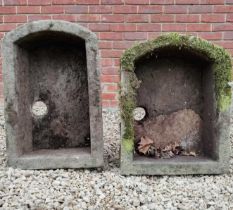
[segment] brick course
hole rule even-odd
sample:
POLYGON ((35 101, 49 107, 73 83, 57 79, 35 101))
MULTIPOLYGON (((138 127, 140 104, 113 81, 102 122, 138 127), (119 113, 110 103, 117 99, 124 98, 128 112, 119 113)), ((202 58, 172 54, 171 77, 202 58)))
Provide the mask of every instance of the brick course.
MULTIPOLYGON (((126 48, 130 47, 136 42, 154 38, 163 33, 176 31, 181 33, 192 34, 204 38, 224 47, 233 55, 233 0, 0 0, 0 39, 7 32, 13 29, 19 25, 31 21, 49 19, 64 20, 78 23, 88 28, 97 34, 99 39, 100 57, 100 63, 102 71, 101 75, 103 107, 117 107, 118 101, 117 93, 118 89, 120 63, 119 59, 126 48)), ((2 75, 0 71, 0 98, 3 99, 2 82, 2 75)), ((1 57, 0 59, 0 69, 1 67, 1 57)))

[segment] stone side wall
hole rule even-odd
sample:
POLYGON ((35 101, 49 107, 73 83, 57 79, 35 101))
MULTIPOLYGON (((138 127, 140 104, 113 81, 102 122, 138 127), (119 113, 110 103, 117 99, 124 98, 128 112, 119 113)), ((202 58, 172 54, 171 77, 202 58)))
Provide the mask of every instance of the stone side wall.
MULTIPOLYGON (((130 47, 136 42, 154 38, 162 33, 171 32, 178 32, 188 34, 193 34, 218 44, 228 49, 233 56, 233 0, 0 0, 0 39, 7 32, 15 28, 19 25, 31 21, 48 19, 65 20, 78 23, 88 28, 97 34, 99 41, 102 75, 101 73, 102 91, 103 107, 117 108, 118 104, 118 89, 120 62, 120 58, 125 49, 130 47)), ((2 74, 0 70, 0 98, 3 99, 2 82, 2 74)))

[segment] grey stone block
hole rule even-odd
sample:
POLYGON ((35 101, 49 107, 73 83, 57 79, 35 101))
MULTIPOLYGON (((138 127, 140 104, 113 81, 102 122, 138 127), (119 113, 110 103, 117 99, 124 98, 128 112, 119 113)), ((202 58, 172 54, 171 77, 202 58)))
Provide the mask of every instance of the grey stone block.
MULTIPOLYGON (((136 45, 125 52, 121 59, 121 118, 121 172, 125 175, 140 175, 144 174, 149 175, 169 175, 192 174, 220 174, 228 171, 230 154, 229 131, 231 108, 231 90, 229 84, 231 77, 231 60, 229 55, 224 49, 199 38, 172 33, 161 36, 154 40, 149 41, 136 45), (173 113, 179 110, 191 109, 198 113, 203 121, 201 140, 199 146, 200 154, 196 156, 185 156, 177 155, 174 157, 166 159, 144 156, 139 154, 135 148, 136 127, 133 116, 133 112, 136 107, 143 107, 146 111, 145 121, 153 122, 157 116, 173 113)), ((138 123, 143 127, 143 121, 138 123)), ((157 140, 162 142, 162 139, 157 140)))
POLYGON ((103 167, 102 112, 100 90, 100 71, 98 63, 99 59, 96 35, 87 29, 77 24, 64 21, 47 20, 45 21, 38 21, 25 24, 6 34, 2 42, 4 91, 8 162, 9 166, 31 169, 64 168, 76 168, 99 167, 103 167), (33 107, 36 102, 44 103, 46 111, 41 115, 36 112, 33 107))

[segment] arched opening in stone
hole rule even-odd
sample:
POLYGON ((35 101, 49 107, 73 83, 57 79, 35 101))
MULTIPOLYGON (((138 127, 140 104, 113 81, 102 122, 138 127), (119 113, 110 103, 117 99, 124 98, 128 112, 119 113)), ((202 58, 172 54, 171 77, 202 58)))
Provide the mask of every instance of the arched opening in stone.
MULTIPOLYGON (((17 42, 18 50, 22 52, 18 54, 17 65, 25 68, 20 68, 19 74, 20 100, 24 100, 30 106, 37 101, 41 101, 46 104, 48 110, 47 115, 42 118, 32 118, 32 132, 33 150, 45 149, 73 148, 90 146, 89 104, 87 70, 86 57, 85 40, 62 32, 46 31, 30 34, 17 42)), ((32 117, 26 115, 24 117, 32 117)))
POLYGON ((145 108, 147 114, 146 119, 134 122, 135 146, 137 154, 159 158, 170 158, 178 155, 185 156, 197 156, 209 153, 213 145, 207 142, 211 142, 213 129, 210 122, 215 113, 212 108, 214 103, 213 98, 214 96, 212 71, 211 62, 196 54, 187 50, 174 47, 165 47, 159 50, 151 52, 138 59, 135 63, 135 74, 139 82, 139 87, 136 91, 136 100, 137 106, 145 108), (208 148, 205 148, 206 144, 208 144, 208 148))

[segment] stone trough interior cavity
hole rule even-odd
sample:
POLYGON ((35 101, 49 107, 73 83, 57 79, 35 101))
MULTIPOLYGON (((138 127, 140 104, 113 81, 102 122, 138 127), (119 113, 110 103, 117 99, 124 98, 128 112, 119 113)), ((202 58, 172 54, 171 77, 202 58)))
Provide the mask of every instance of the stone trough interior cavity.
MULTIPOLYGON (((135 156, 136 159, 140 158, 140 155, 144 155, 159 158, 170 158, 176 156, 197 156, 215 159, 215 142, 213 123, 216 115, 215 111, 214 94, 214 82, 211 62, 196 54, 183 49, 179 49, 168 47, 152 53, 137 60, 135 64, 136 67, 135 72, 137 78, 140 82, 140 86, 137 90, 137 106, 145 110, 145 117, 142 119, 139 118, 135 120, 134 128, 135 132, 135 147, 136 151, 135 156), (145 145, 149 142, 154 150, 152 152, 147 146, 148 152, 143 154, 138 150, 143 139, 145 145)), ((146 158, 141 156, 142 160, 146 158)))
POLYGON ((89 101, 88 94, 88 85, 86 55, 85 40, 62 32, 54 32, 44 31, 37 33, 28 35, 16 43, 17 49, 17 67, 16 72, 18 81, 17 81, 19 110, 20 127, 19 131, 22 135, 22 151, 27 152, 43 149, 52 149, 86 147, 90 147, 89 101))

